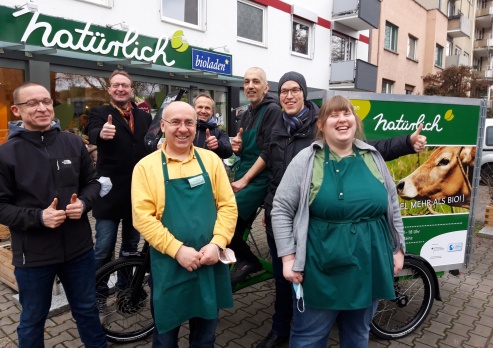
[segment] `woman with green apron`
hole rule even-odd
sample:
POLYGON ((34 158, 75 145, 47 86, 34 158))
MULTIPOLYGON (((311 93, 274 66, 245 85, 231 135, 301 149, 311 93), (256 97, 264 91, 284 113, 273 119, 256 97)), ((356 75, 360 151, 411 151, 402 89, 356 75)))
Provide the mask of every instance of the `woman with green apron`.
POLYGON ((293 306, 294 312, 290 341, 291 347, 327 347, 331 326, 337 320, 342 348, 362 348, 368 346, 369 326, 380 299, 394 299, 393 275, 403 267, 404 248, 403 229, 394 184, 380 154, 372 147, 354 138, 361 129, 361 124, 350 103, 345 97, 337 96, 328 100, 320 110, 318 124, 320 141, 315 143, 295 157, 288 168, 276 193, 272 215, 273 228, 279 255, 283 260, 283 273, 286 279, 293 282, 296 289, 293 306))

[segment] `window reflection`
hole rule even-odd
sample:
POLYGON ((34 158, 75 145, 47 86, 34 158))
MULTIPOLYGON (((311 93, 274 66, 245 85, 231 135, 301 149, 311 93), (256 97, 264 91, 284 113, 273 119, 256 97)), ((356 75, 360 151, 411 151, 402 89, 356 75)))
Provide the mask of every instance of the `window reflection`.
POLYGON ((8 135, 8 122, 14 120, 20 120, 12 114, 9 107, 13 104, 13 97, 12 95, 15 88, 24 82, 24 71, 19 69, 0 68, 0 144, 6 142, 8 135))

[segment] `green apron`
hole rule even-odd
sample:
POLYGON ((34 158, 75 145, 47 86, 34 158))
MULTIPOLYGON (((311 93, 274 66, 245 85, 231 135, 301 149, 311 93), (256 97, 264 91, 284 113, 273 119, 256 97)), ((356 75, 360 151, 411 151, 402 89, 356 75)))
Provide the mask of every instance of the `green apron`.
POLYGON ((354 147, 355 157, 344 157, 339 162, 329 159, 329 148, 324 146, 325 155, 322 186, 310 206, 310 220, 309 224, 303 286, 305 306, 309 307, 336 310, 350 310, 370 307, 373 299, 395 299, 393 281, 393 255, 387 218, 388 196, 384 185, 373 175, 360 155, 358 150, 354 147))
MULTIPOLYGON (((269 182, 267 169, 264 169, 244 188, 235 194, 239 217, 246 221, 252 215, 263 202, 267 193, 268 184, 269 182)), ((242 145, 243 149, 240 157, 240 161, 238 167, 235 172, 234 181, 241 179, 255 163, 260 155, 261 151, 256 144, 257 130, 265 111, 266 106, 264 105, 261 109, 253 128, 242 133, 242 145)))
MULTIPOLYGON (((234 307, 228 266, 219 262, 214 265, 208 266, 204 265, 191 272, 182 267, 177 261, 168 255, 163 254, 151 247, 151 271, 153 282, 153 295, 154 317, 158 332, 163 333, 175 328, 191 318, 196 317, 207 319, 214 319, 218 317, 218 309, 234 307)), ((203 173, 192 177, 169 179, 165 156, 162 152, 162 158, 165 189, 165 207, 161 221, 177 239, 183 242, 185 246, 192 247, 198 251, 211 241, 216 220, 217 212, 211 182, 198 153, 194 151, 203 173)))

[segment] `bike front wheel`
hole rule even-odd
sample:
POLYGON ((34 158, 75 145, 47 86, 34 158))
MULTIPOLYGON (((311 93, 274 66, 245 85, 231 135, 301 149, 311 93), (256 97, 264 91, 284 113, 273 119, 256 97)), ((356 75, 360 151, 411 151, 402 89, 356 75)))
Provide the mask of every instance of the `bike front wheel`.
POLYGON ((98 270, 96 274, 96 296, 102 327, 109 341, 119 343, 128 343, 140 340, 150 335, 154 329, 154 322, 151 312, 151 295, 149 281, 149 274, 143 257, 123 257, 109 263, 98 270), (138 284, 134 281, 132 281, 137 274, 143 275, 143 280, 138 284))
POLYGON ((409 334, 423 323, 432 307, 435 294, 435 289, 434 280, 432 274, 426 265, 421 261, 411 258, 405 258, 403 270, 394 279, 394 287, 396 296, 396 300, 380 300, 378 308, 370 326, 373 333, 380 338, 385 339, 395 339, 403 337, 409 334))

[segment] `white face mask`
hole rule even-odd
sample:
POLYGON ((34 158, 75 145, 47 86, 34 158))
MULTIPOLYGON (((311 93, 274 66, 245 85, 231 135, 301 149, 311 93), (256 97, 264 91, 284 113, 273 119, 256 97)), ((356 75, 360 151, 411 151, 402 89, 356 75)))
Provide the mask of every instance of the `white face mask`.
POLYGON ((292 283, 293 284, 293 288, 296 296, 297 302, 297 308, 300 313, 303 313, 305 310, 303 295, 303 289, 301 283, 300 284, 292 283), (301 303, 301 310, 300 307, 300 301, 301 303))

